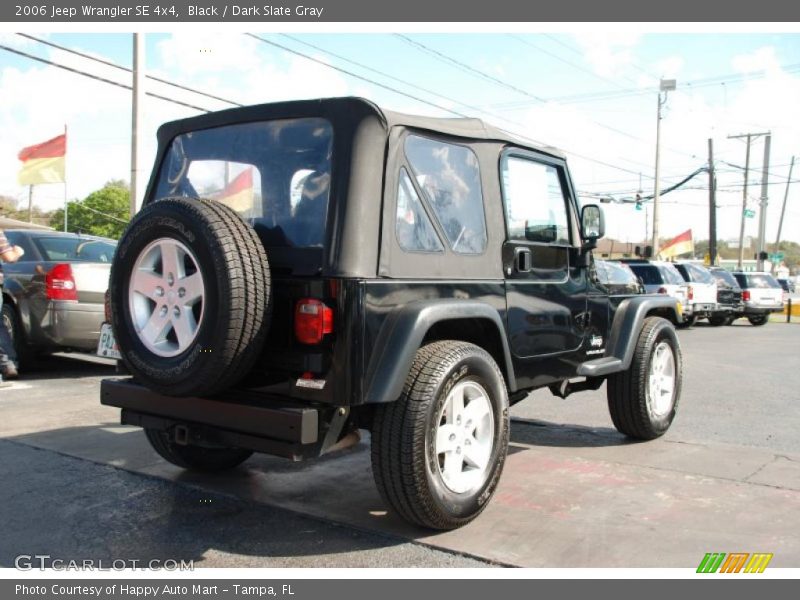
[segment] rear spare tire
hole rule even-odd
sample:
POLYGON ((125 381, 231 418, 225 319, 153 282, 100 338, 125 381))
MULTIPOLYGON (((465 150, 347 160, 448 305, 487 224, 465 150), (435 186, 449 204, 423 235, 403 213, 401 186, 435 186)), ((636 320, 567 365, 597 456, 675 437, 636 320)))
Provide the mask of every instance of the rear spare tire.
POLYGON ((162 393, 176 396, 209 395, 234 385, 249 371, 262 348, 270 317, 270 275, 266 253, 255 231, 230 208, 208 199, 169 198, 149 204, 134 217, 120 240, 112 267, 110 285, 113 330, 124 362, 134 378, 147 387, 162 393))

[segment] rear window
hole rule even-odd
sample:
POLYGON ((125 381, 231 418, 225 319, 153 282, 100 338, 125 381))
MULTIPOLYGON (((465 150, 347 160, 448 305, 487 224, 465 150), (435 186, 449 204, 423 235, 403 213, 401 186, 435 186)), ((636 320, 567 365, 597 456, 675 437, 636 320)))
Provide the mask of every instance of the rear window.
POLYGON ((629 266, 623 263, 617 263, 602 261, 598 261, 599 268, 597 270, 599 279, 602 283, 618 285, 637 284, 637 280, 636 276, 629 266))
POLYGON ((764 289, 771 288, 779 288, 781 287, 777 280, 770 275, 766 274, 744 274, 745 282, 745 287, 750 288, 760 288, 764 289))
POLYGON ((658 266, 662 273, 665 283, 675 285, 682 285, 686 283, 685 279, 674 265, 670 264, 663 264, 658 266))
POLYGON ((684 263, 676 266, 686 280, 691 282, 713 284, 716 280, 707 269, 693 264, 684 263))
POLYGON ((327 120, 318 118, 303 118, 239 124, 203 130, 180 135, 171 142, 162 165, 156 187, 156 198, 175 196, 213 199, 229 206, 256 227, 267 246, 321 247, 324 241, 330 192, 333 128, 327 120))
POLYGON ((108 263, 112 262, 116 244, 105 241, 82 238, 62 237, 39 237, 35 239, 35 243, 44 260, 56 262, 64 261, 73 262, 78 261, 108 263))
POLYGON ((644 285, 659 285, 664 283, 662 275, 658 268, 652 265, 636 264, 637 265, 631 264, 630 267, 633 272, 641 279, 644 285))
POLYGON ((739 284, 731 273, 727 271, 723 270, 714 270, 710 271, 717 281, 718 285, 725 288, 732 288, 734 289, 739 288, 739 284))

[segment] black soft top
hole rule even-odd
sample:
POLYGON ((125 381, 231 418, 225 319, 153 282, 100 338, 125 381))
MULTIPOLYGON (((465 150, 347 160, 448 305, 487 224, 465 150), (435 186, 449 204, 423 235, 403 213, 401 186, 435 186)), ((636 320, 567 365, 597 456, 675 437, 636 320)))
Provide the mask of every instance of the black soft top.
POLYGON ((162 143, 182 133, 236 123, 285 118, 324 117, 335 123, 350 124, 355 130, 357 123, 369 117, 376 117, 387 130, 395 126, 403 126, 467 139, 497 141, 534 150, 564 159, 563 153, 555 148, 490 125, 478 118, 448 118, 413 115, 383 109, 373 102, 359 97, 336 97, 328 98, 268 103, 217 111, 166 123, 159 128, 158 137, 162 143))

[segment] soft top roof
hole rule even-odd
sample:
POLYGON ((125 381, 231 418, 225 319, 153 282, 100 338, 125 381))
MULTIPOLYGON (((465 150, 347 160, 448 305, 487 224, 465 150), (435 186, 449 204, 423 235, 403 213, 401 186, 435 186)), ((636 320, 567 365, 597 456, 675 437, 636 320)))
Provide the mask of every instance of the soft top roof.
POLYGON ((262 104, 222 110, 166 123, 159 128, 159 139, 162 143, 183 132, 221 126, 226 124, 279 118, 324 117, 332 121, 346 120, 352 123, 370 116, 377 117, 388 129, 394 126, 404 126, 469 139, 499 141, 542 152, 564 159, 563 153, 556 149, 492 126, 477 118, 447 118, 412 115, 382 109, 371 101, 357 97, 338 97, 262 104))

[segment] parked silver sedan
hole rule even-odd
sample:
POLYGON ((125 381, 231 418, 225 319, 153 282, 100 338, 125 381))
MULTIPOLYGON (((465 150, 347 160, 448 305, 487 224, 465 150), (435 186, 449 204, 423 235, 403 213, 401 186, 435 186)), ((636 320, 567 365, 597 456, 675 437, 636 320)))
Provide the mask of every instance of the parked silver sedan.
POLYGON ((2 265, 4 277, 2 317, 12 337, 19 359, 24 362, 40 354, 63 350, 92 351, 96 349, 104 316, 104 295, 107 288, 111 264, 117 241, 97 237, 50 231, 6 230, 5 234, 11 244, 21 246, 26 253, 19 261, 2 265))

